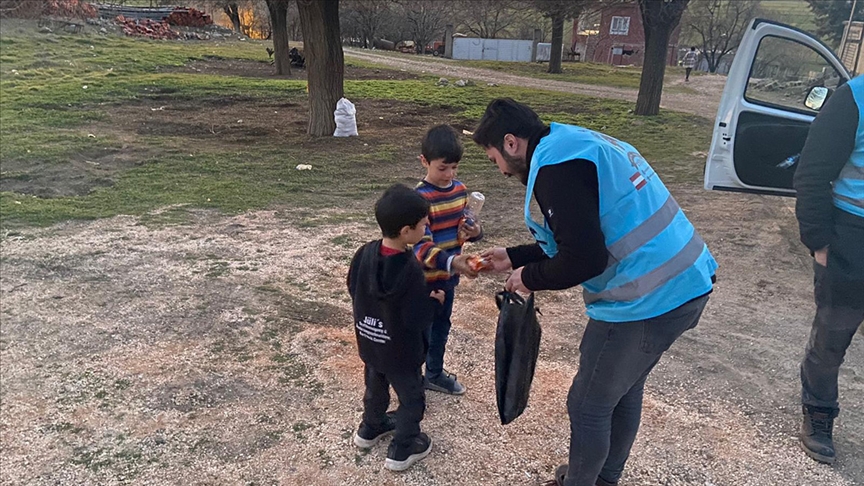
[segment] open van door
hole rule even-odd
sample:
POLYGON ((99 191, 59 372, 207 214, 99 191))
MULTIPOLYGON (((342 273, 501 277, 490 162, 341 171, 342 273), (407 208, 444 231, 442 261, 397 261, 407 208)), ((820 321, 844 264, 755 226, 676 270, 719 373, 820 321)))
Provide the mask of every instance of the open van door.
POLYGON ((706 189, 794 196, 792 182, 798 156, 803 147, 812 121, 825 101, 835 89, 849 80, 850 75, 832 51, 819 40, 796 28, 768 20, 754 19, 747 28, 730 69, 718 111, 704 178, 706 189))

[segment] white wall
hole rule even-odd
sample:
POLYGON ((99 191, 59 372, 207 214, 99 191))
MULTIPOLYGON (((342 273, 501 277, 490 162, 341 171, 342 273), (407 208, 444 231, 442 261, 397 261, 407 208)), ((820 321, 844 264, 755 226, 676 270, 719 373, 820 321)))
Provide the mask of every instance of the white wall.
POLYGON ((470 60, 488 60, 495 61, 528 62, 532 61, 532 49, 533 41, 529 40, 494 39, 470 38, 459 37, 453 39, 453 59, 470 60))

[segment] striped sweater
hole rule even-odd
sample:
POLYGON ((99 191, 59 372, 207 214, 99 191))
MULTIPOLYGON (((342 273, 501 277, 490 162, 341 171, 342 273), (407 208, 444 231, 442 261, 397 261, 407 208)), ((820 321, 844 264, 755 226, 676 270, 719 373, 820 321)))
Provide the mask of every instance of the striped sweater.
MULTIPOLYGON (((413 251, 424 268, 427 284, 432 288, 449 290, 458 285, 459 275, 449 275, 447 262, 450 257, 461 254, 462 246, 458 240, 458 227, 468 200, 466 187, 461 182, 454 180, 450 187, 442 188, 423 180, 416 187, 416 191, 429 201, 430 205, 429 220, 429 225, 426 229, 426 234, 421 242, 414 246, 413 251)), ((482 235, 468 241, 476 241, 482 239, 482 235)))

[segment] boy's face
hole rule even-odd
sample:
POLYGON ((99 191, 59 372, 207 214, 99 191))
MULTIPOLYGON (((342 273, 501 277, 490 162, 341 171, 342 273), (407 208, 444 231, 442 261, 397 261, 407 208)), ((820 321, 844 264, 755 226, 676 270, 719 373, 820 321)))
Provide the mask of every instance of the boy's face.
POLYGON ((448 187, 456 177, 458 168, 458 162, 446 163, 444 158, 434 159, 430 161, 425 158, 422 154, 420 158, 422 164, 427 171, 425 179, 427 182, 440 187, 448 187))
POLYGON ((406 226, 402 228, 401 234, 406 243, 413 245, 421 241, 421 240, 425 234, 426 227, 428 226, 429 222, 428 216, 426 216, 417 223, 414 227, 406 226))

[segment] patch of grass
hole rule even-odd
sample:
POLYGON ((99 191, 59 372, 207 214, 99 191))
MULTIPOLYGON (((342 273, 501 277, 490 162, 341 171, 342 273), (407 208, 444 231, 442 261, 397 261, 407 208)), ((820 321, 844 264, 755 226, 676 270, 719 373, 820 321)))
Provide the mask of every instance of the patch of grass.
POLYGON ((348 235, 341 235, 330 239, 331 243, 338 246, 349 248, 354 246, 354 240, 348 235))
POLYGON ((499 61, 458 61, 458 64, 467 66, 493 70, 507 73, 537 78, 616 87, 638 89, 641 75, 641 68, 635 67, 620 67, 604 64, 586 62, 572 63, 562 63, 562 74, 548 74, 548 63, 503 62, 499 61))
MULTIPOLYGON (((368 222, 368 202, 393 182, 410 183, 419 170, 403 155, 408 145, 414 153, 420 141, 399 138, 400 127, 394 127, 390 140, 353 139, 283 139, 262 135, 231 147, 196 143, 190 155, 190 139, 179 136, 136 136, 136 146, 148 149, 139 163, 114 173, 110 185, 97 187, 85 195, 48 198, 10 192, 0 192, 1 225, 5 229, 126 214, 142 216, 142 225, 184 224, 195 209, 211 209, 231 214, 262 208, 283 207, 308 210, 307 216, 292 220, 307 229, 350 221, 368 222), (298 163, 312 164, 313 171, 293 170, 298 163), (340 207, 340 212, 319 210, 340 207), (362 202, 363 211, 352 210, 362 202)), ((212 58, 266 60, 261 43, 187 43, 155 42, 138 39, 60 36, 58 44, 45 44, 33 38, 1 35, 0 95, 4 98, 0 110, 0 154, 5 162, 14 161, 22 168, 0 173, 0 178, 28 179, 31 166, 60 166, 70 161, 119 150, 125 142, 116 132, 89 138, 86 126, 106 121, 106 107, 151 104, 210 106, 228 98, 240 103, 303 101, 306 81, 163 72, 195 59, 212 58)), ((449 119, 423 121, 473 126, 491 99, 508 96, 532 105, 547 122, 575 123, 628 141, 640 150, 667 182, 695 182, 701 174, 703 160, 690 154, 708 149, 711 121, 670 111, 649 119, 632 115, 632 103, 520 88, 484 86, 435 88, 433 77, 406 80, 345 80, 345 93, 350 99, 405 102, 427 107, 440 107, 452 114, 449 119)), ((466 153, 459 174, 476 186, 501 185, 483 153, 471 143, 466 143, 466 153)), ((639 71, 582 63, 566 66, 574 80, 617 78, 620 85, 630 85, 639 71)), ((208 278, 219 278, 232 270, 226 262, 215 261, 204 270, 208 278)), ((539 65, 520 65, 514 69, 539 70, 539 65)), ((348 241, 334 239, 334 244, 347 245, 348 241)))
POLYGON ((124 378, 114 382, 114 387, 118 390, 125 390, 131 386, 132 386, 132 382, 131 381, 124 378))
MULTIPOLYGON (((127 479, 131 479, 137 476, 143 457, 142 451, 138 448, 133 446, 115 449, 108 447, 81 446, 73 448, 71 463, 80 465, 95 473, 99 473, 106 469, 113 475, 122 476, 127 479)), ((156 462, 155 457, 145 461, 149 463, 156 462)))
POLYGON ((278 353, 271 356, 271 361, 278 364, 267 368, 282 374, 278 378, 279 383, 309 390, 314 394, 318 395, 323 392, 323 384, 316 379, 312 375, 311 371, 307 365, 301 361, 298 355, 293 353, 278 353))
POLYGON ((334 464, 332 457, 329 456, 328 452, 324 449, 319 449, 317 453, 317 457, 318 457, 321 463, 321 469, 326 469, 332 467, 334 464))
POLYGON ((58 423, 53 423, 43 427, 42 430, 46 432, 66 433, 67 432, 71 434, 77 434, 85 430, 84 428, 75 425, 69 422, 60 422, 58 423))

